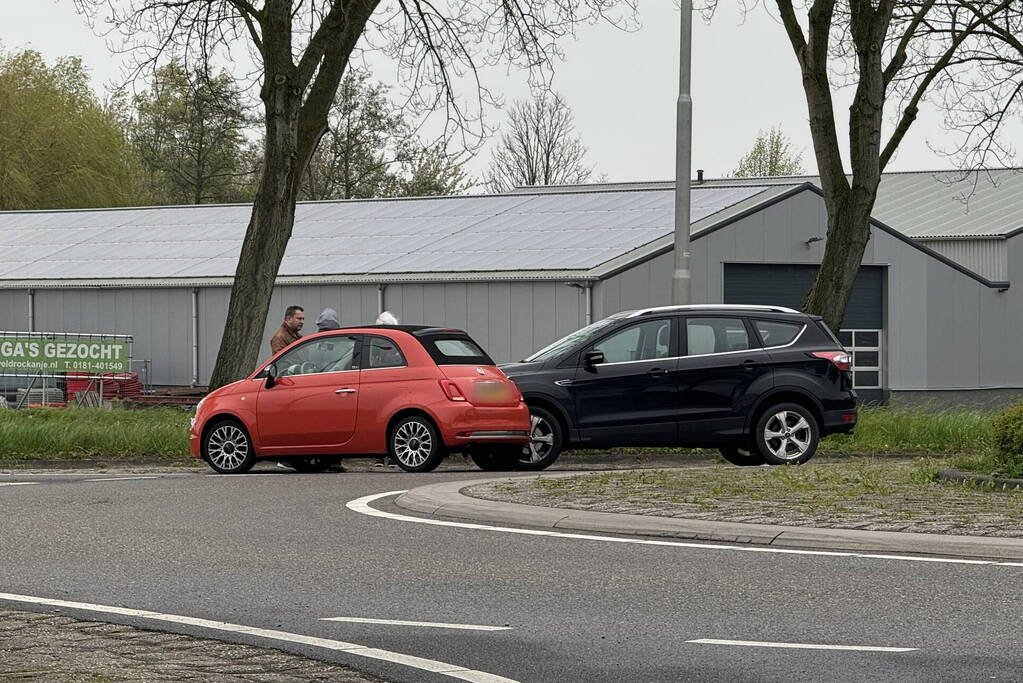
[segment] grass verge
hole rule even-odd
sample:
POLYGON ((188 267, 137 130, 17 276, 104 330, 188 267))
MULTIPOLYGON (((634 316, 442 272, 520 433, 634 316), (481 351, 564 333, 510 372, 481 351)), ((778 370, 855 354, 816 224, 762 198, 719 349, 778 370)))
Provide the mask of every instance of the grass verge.
POLYGON ((750 468, 719 466, 665 470, 631 470, 570 477, 500 482, 474 488, 469 494, 491 499, 565 508, 711 520, 805 526, 1023 537, 1023 491, 1005 491, 934 481, 934 473, 948 462, 944 459, 919 459, 911 461, 867 457, 826 463, 811 463, 798 467, 750 468))
POLYGON ((35 459, 145 458, 156 457, 188 462, 188 437, 190 414, 181 410, 158 408, 134 410, 121 410, 32 408, 25 410, 0 410, 0 461, 35 459))

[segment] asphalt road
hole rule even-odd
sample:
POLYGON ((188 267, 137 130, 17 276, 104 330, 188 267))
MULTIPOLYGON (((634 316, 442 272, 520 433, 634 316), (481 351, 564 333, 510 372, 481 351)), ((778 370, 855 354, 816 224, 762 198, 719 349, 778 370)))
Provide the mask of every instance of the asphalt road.
MULTIPOLYGON (((271 469, 235 477, 188 473, 128 479, 112 474, 0 475, 0 592, 139 609, 342 641, 438 661, 520 681, 793 681, 943 681, 1023 679, 1023 636, 1018 621, 1023 567, 957 564, 638 545, 419 524, 358 514, 344 505, 360 497, 458 478, 479 479, 479 470, 418 475, 384 472, 301 475, 271 469), (914 648, 904 652, 757 647, 689 642, 705 639, 812 645, 914 648), (511 627, 490 631, 326 620, 337 617, 511 627)), ((443 681, 451 678, 392 662, 298 643, 269 642, 261 636, 110 614, 105 620, 275 647, 336 662, 398 681, 443 681)), ((389 497, 373 503, 374 508, 407 516, 389 497)), ((97 614, 64 608, 64 614, 97 618, 97 614)), ((0 604, 30 610, 30 605, 0 600, 0 604)), ((480 674, 462 674, 472 680, 487 680, 480 674)))

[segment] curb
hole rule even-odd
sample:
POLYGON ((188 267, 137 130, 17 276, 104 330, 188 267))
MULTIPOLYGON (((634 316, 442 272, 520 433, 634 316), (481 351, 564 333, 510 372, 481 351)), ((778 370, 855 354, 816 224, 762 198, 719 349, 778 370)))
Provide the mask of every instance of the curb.
POLYGON ((987 487, 1003 490, 1013 490, 1023 488, 1023 479, 1013 478, 1004 478, 945 468, 939 470, 937 474, 938 478, 947 481, 958 483, 972 483, 987 487))
MULTIPOLYGON (((470 497, 462 493, 464 489, 481 484, 539 478, 532 475, 439 483, 408 490, 395 500, 396 505, 410 511, 431 515, 480 522, 501 523, 540 528, 748 544, 785 548, 886 553, 904 553, 1005 561, 1023 561, 1023 539, 817 528, 710 521, 574 510, 494 501, 470 497)), ((561 475, 541 475, 545 477, 577 476, 579 472, 561 475)))

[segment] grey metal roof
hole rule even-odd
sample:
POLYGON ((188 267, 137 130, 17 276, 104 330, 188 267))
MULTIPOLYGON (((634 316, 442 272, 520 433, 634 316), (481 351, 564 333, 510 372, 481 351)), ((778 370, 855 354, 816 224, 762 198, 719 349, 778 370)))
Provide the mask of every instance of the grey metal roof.
MULTIPOLYGON (((895 172, 883 174, 872 216, 907 236, 922 240, 1008 236, 1023 229, 1023 169, 986 169, 975 172, 949 171, 895 172)), ((790 176, 778 178, 726 179, 707 180, 701 187, 738 187, 747 185, 760 186, 806 182, 820 186, 819 176, 790 176)))
MULTIPOLYGON (((990 237, 1005 237, 1023 231, 1023 168, 998 168, 967 172, 951 170, 883 173, 872 217, 908 236, 921 240, 990 237)), ((693 188, 795 185, 810 183, 820 187, 819 175, 707 179, 701 184, 694 183, 693 188)), ((613 183, 588 186, 592 190, 611 191, 638 190, 672 190, 674 185, 673 181, 657 182, 613 183)), ((587 186, 563 186, 547 188, 519 188, 513 192, 563 192, 587 186)))
MULTIPOLYGON (((302 203, 297 208, 295 228, 280 270, 280 277, 346 275, 589 270, 670 234, 673 229, 674 195, 670 188, 661 190, 516 194, 512 195, 302 203)), ((176 281, 232 277, 251 211, 249 205, 228 205, 68 211, 0 212, 0 281, 159 279, 176 281)), ((699 224, 766 191, 764 186, 700 187, 692 195, 691 223, 699 224)))

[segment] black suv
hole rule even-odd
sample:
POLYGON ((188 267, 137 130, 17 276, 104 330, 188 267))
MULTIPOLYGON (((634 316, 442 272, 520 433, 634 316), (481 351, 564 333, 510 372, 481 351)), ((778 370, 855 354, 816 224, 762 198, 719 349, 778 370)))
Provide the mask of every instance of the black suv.
POLYGON ((821 318, 776 306, 693 305, 652 308, 618 313, 578 330, 518 363, 500 366, 516 382, 530 407, 533 423, 532 442, 517 465, 521 469, 542 470, 554 462, 563 449, 632 446, 677 446, 718 448, 725 458, 736 465, 797 464, 811 459, 822 435, 852 432, 857 419, 856 396, 851 383, 850 356, 821 318))

